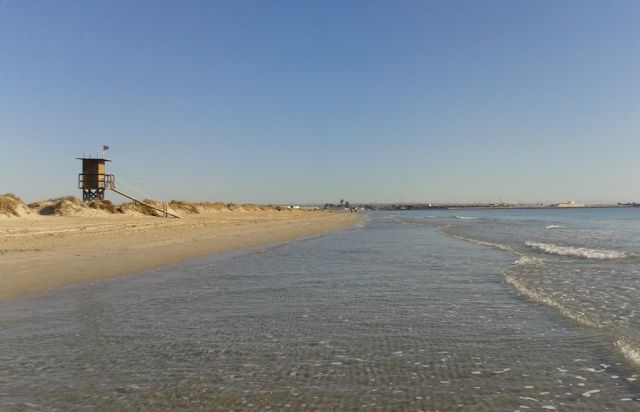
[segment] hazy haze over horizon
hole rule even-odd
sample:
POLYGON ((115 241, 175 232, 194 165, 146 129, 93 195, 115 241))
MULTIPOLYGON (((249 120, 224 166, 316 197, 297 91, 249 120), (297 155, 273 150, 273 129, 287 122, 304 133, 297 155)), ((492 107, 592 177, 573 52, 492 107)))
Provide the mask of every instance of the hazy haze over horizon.
POLYGON ((590 203, 640 200, 640 2, 463 1, 459 2, 289 2, 249 1, 190 2, 51 2, 7 1, 0 4, 0 143, 0 193, 13 192, 27 200, 81 193, 75 188, 81 164, 74 157, 98 153, 102 144, 110 145, 108 172, 139 189, 137 194, 158 198, 271 203, 325 203, 345 199, 355 202, 555 202, 571 200, 590 203))

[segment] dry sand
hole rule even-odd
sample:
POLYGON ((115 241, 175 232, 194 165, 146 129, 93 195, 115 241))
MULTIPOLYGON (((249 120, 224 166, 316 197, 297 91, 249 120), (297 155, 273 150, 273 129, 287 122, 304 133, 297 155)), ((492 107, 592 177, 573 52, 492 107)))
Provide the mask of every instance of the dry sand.
POLYGON ((180 262, 188 258, 314 235, 354 225, 361 218, 356 215, 317 211, 277 210, 226 210, 187 215, 180 219, 125 215, 81 216, 35 216, 0 219, 0 300, 81 281, 100 279, 147 270, 180 262))

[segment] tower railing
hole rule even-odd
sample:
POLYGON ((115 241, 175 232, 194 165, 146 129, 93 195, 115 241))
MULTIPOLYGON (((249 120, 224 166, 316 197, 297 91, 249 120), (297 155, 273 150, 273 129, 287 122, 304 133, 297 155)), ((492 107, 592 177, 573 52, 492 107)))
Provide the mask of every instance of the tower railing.
POLYGON ((111 189, 115 188, 115 179, 114 175, 110 174, 86 174, 82 173, 78 175, 78 189, 104 189, 106 188, 111 189))

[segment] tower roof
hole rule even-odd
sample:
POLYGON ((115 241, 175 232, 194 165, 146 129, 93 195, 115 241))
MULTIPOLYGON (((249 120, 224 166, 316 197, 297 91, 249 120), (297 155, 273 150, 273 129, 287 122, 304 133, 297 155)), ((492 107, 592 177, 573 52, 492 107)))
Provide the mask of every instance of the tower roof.
POLYGON ((75 159, 81 160, 85 160, 102 161, 110 162, 113 161, 105 158, 89 157, 80 157, 75 159))

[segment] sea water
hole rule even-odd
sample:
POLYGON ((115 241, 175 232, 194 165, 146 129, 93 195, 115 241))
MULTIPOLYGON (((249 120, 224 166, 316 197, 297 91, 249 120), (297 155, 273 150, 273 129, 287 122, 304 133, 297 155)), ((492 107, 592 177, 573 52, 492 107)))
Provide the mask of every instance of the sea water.
POLYGON ((427 410, 640 410, 640 208, 621 209, 371 212, 357 228, 301 241, 198 259, 182 265, 106 281, 85 283, 0 303, 0 410, 427 410))

